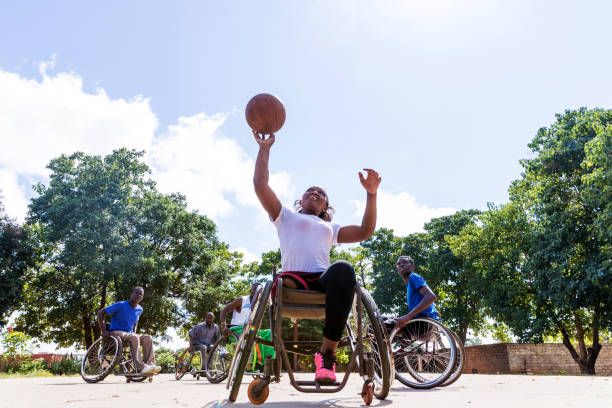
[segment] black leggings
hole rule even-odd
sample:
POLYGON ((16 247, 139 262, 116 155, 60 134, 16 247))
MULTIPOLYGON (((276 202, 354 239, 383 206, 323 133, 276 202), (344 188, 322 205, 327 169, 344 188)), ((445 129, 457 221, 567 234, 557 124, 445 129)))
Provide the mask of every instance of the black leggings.
POLYGON ((354 298, 356 279, 354 268, 349 262, 343 261, 337 261, 331 265, 327 270, 320 275, 319 279, 310 285, 310 290, 313 290, 326 293, 326 311, 325 324, 323 330, 323 336, 328 339, 334 341, 340 341, 354 298))

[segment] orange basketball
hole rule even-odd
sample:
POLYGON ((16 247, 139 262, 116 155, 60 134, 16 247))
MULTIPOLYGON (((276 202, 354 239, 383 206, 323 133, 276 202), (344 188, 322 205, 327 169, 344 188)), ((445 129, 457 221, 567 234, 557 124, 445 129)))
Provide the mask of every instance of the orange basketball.
POLYGON ((247 104, 245 113, 247 122, 252 129, 261 134, 269 134, 277 132, 283 126, 286 116, 285 110, 281 101, 276 96, 269 94, 263 93, 254 96, 247 104))

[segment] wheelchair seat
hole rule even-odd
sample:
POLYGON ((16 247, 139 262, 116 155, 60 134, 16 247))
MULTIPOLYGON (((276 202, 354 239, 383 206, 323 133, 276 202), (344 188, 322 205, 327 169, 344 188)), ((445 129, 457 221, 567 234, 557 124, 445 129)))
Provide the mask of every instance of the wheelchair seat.
POLYGON ((286 317, 298 319, 321 319, 325 318, 325 300, 326 294, 318 291, 300 290, 282 287, 282 304, 279 310, 281 311, 282 317, 286 317))

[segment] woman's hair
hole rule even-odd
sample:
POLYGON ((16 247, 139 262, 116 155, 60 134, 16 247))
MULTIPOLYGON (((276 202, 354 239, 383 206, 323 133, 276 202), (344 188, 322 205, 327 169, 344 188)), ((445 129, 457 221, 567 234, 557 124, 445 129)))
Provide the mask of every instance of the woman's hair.
MULTIPOLYGON (((329 204, 329 200, 326 192, 321 187, 315 186, 310 186, 306 191, 313 189, 317 189, 322 191, 325 195, 327 208, 318 215, 318 217, 325 221, 330 222, 335 211, 329 204)), ((299 213, 301 213, 302 209, 300 202, 300 200, 295 200, 294 205, 295 210, 299 213)))

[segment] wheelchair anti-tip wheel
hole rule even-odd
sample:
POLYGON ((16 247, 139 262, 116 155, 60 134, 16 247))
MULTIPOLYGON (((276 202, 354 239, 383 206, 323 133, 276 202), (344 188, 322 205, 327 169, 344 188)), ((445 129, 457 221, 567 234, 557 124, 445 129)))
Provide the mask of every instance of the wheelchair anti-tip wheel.
POLYGON ((453 371, 456 361, 456 347, 451 332, 443 325, 434 319, 424 318, 414 318, 402 329, 394 328, 390 336, 391 344, 395 366, 395 376, 402 383, 407 386, 418 389, 429 389, 443 384, 453 371))
POLYGON ((363 384, 362 391, 361 395, 365 404, 369 406, 372 403, 374 395, 374 384, 371 382, 367 382, 363 384))
POLYGON ((95 383, 101 381, 111 373, 121 358, 123 351, 121 340, 114 336, 105 339, 101 338, 95 341, 89 348, 81 364, 81 377, 88 383, 95 383))
POLYGON ((249 384, 247 392, 248 397, 250 402, 255 405, 259 405, 265 402, 269 394, 269 386, 264 380, 260 378, 256 378, 249 384))

